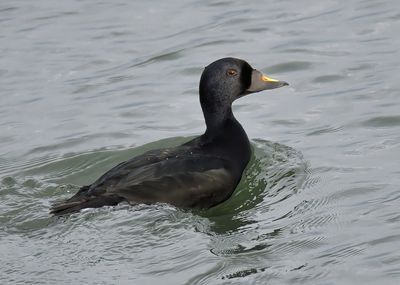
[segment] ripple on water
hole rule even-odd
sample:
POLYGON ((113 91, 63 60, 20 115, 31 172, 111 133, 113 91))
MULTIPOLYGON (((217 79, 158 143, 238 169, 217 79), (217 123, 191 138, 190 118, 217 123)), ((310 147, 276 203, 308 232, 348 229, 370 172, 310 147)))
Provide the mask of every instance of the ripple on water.
MULTIPOLYGON (((215 264, 213 276, 222 279, 234 279, 256 274, 263 276, 276 276, 287 270, 295 270, 305 265, 296 264, 289 268, 282 269, 274 268, 271 264, 277 255, 293 253, 306 247, 311 248, 317 247, 323 243, 323 238, 304 238, 290 242, 286 235, 290 233, 291 225, 295 225, 295 219, 286 215, 298 202, 295 194, 300 191, 308 178, 308 165, 299 152, 289 147, 279 144, 261 140, 253 141, 254 152, 253 157, 238 188, 232 197, 228 201, 201 214, 209 219, 211 223, 210 228, 211 233, 210 250, 215 256, 222 257, 224 261, 215 264), (275 217, 280 217, 279 222, 276 221, 275 217), (232 264, 238 264, 236 270, 232 264)), ((207 280, 206 276, 199 275, 194 283, 207 280)))
POLYGON ((396 127, 400 126, 400 116, 379 116, 367 120, 363 122, 362 121, 362 125, 366 127, 381 128, 396 127))
POLYGON ((345 79, 346 79, 346 76, 341 75, 337 75, 333 74, 331 75, 327 75, 319 76, 313 79, 313 82, 316 83, 328 83, 338 81, 345 79))
POLYGON ((268 67, 268 72, 271 73, 286 73, 295 71, 306 70, 311 68, 313 64, 314 63, 303 61, 292 61, 290 62, 282 63, 274 65, 268 67))
POLYGON ((192 280, 194 285, 200 280, 241 278, 249 275, 278 276, 286 271, 301 270, 305 265, 296 262, 284 268, 271 266, 271 262, 280 256, 286 257, 303 249, 320 247, 325 242, 322 236, 301 236, 300 233, 310 232, 336 217, 321 213, 311 214, 319 200, 305 202, 297 196, 311 178, 312 173, 300 152, 284 145, 262 140, 254 140, 252 158, 237 189, 228 201, 206 211, 184 211, 163 204, 130 206, 124 203, 118 206, 84 210, 80 213, 58 219, 49 216, 48 209, 52 202, 69 196, 78 190, 80 185, 88 183, 115 164, 150 149, 179 144, 191 138, 173 138, 126 150, 103 150, 81 154, 77 153, 45 163, 34 164, 15 176, 2 179, 0 195, 8 201, 19 201, 9 205, 1 222, 5 227, 8 234, 26 235, 35 240, 39 249, 53 251, 53 262, 62 266, 89 266, 100 263, 109 265, 119 261, 134 262, 149 274, 158 275, 172 274, 182 270, 189 271, 196 268, 197 275, 201 267, 204 273, 195 276, 192 280), (83 257, 63 260, 65 253, 83 257), (173 263, 168 252, 174 251, 173 263), (151 271, 147 270, 150 265, 155 268, 151 271), (100 252, 109 252, 106 257, 100 252), (210 265, 206 260, 214 261, 210 265))
POLYGON ((342 130, 344 128, 341 126, 323 126, 325 127, 320 127, 316 130, 314 130, 306 134, 306 136, 313 136, 322 135, 324 134, 338 132, 342 130))

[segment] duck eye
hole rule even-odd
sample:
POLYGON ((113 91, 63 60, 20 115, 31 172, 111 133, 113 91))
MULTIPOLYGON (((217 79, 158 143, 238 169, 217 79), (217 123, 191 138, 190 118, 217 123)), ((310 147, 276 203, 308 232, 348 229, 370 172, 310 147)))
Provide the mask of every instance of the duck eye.
POLYGON ((227 72, 228 77, 229 76, 233 76, 237 75, 237 71, 234 69, 228 69, 227 72))

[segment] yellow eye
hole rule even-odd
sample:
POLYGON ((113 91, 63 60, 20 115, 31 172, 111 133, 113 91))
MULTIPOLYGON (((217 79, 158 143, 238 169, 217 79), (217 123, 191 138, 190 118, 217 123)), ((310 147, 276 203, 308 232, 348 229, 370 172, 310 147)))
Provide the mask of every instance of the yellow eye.
POLYGON ((234 69, 228 69, 227 71, 227 75, 232 76, 233 76, 237 75, 237 71, 234 69))

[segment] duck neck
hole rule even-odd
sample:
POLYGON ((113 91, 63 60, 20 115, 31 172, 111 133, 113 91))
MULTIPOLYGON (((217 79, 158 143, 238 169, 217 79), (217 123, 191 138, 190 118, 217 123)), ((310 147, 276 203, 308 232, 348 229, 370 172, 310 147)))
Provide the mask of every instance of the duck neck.
POLYGON ((232 107, 231 102, 227 102, 224 97, 216 96, 212 96, 212 94, 208 94, 205 96, 200 95, 200 100, 207 128, 207 133, 212 133, 217 130, 223 128, 227 121, 236 121, 232 112, 232 107), (209 100, 210 97, 213 100, 209 100))

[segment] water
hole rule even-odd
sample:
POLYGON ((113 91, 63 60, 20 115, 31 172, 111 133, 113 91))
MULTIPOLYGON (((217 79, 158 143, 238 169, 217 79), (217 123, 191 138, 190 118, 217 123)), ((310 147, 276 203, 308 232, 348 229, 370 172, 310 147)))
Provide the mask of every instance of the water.
POLYGON ((5 284, 331 284, 398 284, 400 280, 400 111, 398 68, 400 61, 400 6, 395 0, 381 1, 352 0, 346 1, 144 1, 6 1, 0 4, 0 283, 5 284), (214 60, 227 55, 243 58, 272 77, 288 81, 291 87, 248 96, 236 102, 234 112, 252 140, 253 156, 242 181, 234 195, 229 201, 208 211, 184 211, 165 205, 104 207, 59 219, 48 216, 48 207, 55 201, 71 195, 83 184, 89 183, 115 164, 148 149, 178 144, 204 131, 204 124, 198 100, 197 87, 202 68, 214 60))

